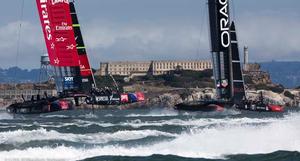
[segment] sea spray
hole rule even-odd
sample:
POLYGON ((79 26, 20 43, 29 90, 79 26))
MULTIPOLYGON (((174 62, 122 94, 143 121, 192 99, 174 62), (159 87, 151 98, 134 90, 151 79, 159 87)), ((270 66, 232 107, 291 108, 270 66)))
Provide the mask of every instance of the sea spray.
POLYGON ((147 112, 140 110, 133 110, 131 113, 145 115, 141 117, 128 117, 129 113, 122 111, 111 111, 107 110, 96 114, 97 118, 87 118, 81 117, 82 113, 76 111, 63 114, 69 118, 48 118, 42 117, 36 120, 32 118, 24 122, 18 120, 7 122, 2 126, 11 126, 22 123, 29 126, 32 122, 38 122, 37 127, 31 127, 5 131, 0 132, 0 143, 5 148, 0 150, 0 158, 12 159, 18 156, 22 158, 37 159, 54 159, 79 160, 94 157, 111 155, 112 156, 135 156, 147 157, 155 154, 180 156, 190 158, 224 158, 230 155, 271 153, 279 150, 292 151, 300 151, 300 126, 300 113, 295 113, 280 115, 269 113, 240 113, 236 115, 216 115, 204 113, 180 113, 176 116, 170 116, 154 117, 150 115, 146 116, 147 112), (103 117, 110 114, 117 117, 103 117), (77 144, 63 144, 66 142, 73 142, 77 144), (11 148, 5 150, 6 146, 11 148), (56 123, 60 125, 55 127, 56 123), (89 132, 94 130, 97 132, 89 132), (39 141, 47 141, 42 143, 39 141))

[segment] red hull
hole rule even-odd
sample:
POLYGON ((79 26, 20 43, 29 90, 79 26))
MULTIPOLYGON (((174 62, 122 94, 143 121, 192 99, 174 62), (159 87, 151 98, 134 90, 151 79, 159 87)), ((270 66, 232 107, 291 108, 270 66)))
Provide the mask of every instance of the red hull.
POLYGON ((269 110, 272 112, 284 112, 284 108, 282 106, 276 105, 268 105, 269 110))

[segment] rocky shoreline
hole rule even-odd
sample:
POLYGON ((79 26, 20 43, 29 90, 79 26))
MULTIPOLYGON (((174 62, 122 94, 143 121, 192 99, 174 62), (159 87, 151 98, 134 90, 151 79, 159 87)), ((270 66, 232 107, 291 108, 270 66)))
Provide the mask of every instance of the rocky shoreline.
MULTIPOLYGON (((187 101, 195 101, 207 98, 208 99, 215 97, 215 89, 211 88, 200 88, 186 89, 170 88, 163 91, 157 92, 146 93, 146 97, 147 97, 146 101, 137 103, 123 105, 117 106, 100 106, 94 105, 93 107, 90 105, 83 105, 78 108, 89 109, 93 108, 98 109, 117 108, 121 109, 138 108, 150 108, 154 107, 173 108, 177 104, 187 101)), ((259 91, 252 90, 247 91, 247 95, 248 99, 253 100, 259 100, 260 94, 262 92, 267 103, 281 105, 287 107, 300 107, 300 90, 290 90, 286 89, 283 93, 279 94, 271 91, 263 90, 257 90, 259 91), (284 95, 287 91, 291 94, 289 97, 284 95)))
MULTIPOLYGON (((187 101, 195 101, 207 98, 209 99, 215 97, 215 89, 211 88, 207 88, 201 89, 195 88, 197 89, 191 89, 171 90, 173 91, 157 94, 156 96, 148 97, 147 101, 144 104, 147 106, 151 106, 174 107, 176 104, 181 103, 187 101)), ((247 98, 250 100, 259 100, 261 91, 263 94, 264 98, 266 102, 272 104, 276 104, 289 107, 299 107, 300 105, 300 90, 292 90, 286 89, 285 91, 279 94, 271 91, 265 90, 249 90, 245 93, 247 93, 247 98)))
MULTIPOLYGON (((146 101, 137 103, 123 105, 116 107, 122 109, 135 108, 143 108, 160 107, 164 107, 173 108, 177 104, 187 101, 194 101, 203 99, 208 98, 206 99, 215 98, 215 89, 211 88, 193 88, 189 89, 177 88, 172 88, 152 87, 153 91, 149 92, 149 91, 145 93, 146 97, 146 101)), ((262 92, 266 102, 271 104, 275 104, 282 105, 288 107, 300 107, 300 90, 292 89, 286 89, 281 94, 266 90, 247 90, 247 98, 251 100, 259 100, 260 94, 262 92)), ((82 109, 89 109, 93 108, 97 109, 114 108, 117 106, 100 106, 96 105, 92 106, 83 104, 83 105, 77 108, 82 109)), ((0 108, 4 109, 7 106, 13 101, 0 99, 0 108)))

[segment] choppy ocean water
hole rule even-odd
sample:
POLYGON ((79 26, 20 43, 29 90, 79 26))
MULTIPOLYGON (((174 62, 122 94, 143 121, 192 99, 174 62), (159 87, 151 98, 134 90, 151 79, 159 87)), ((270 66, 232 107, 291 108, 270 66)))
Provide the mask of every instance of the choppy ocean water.
POLYGON ((300 111, 293 110, 282 113, 266 113, 244 112, 232 110, 221 112, 204 113, 200 112, 180 112, 168 109, 158 108, 150 108, 152 109, 108 110, 95 111, 81 110, 67 111, 37 115, 10 115, 4 111, 0 111, 0 160, 84 160, 117 161, 232 161, 300 161, 300 111))

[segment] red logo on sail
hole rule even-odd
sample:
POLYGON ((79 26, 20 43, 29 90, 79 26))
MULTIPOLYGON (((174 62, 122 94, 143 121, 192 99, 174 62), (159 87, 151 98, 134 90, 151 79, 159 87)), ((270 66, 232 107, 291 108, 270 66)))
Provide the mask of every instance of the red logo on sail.
POLYGON ((81 76, 85 76, 84 77, 92 75, 92 73, 89 63, 88 58, 86 54, 82 55, 79 55, 79 60, 80 68, 81 76))

